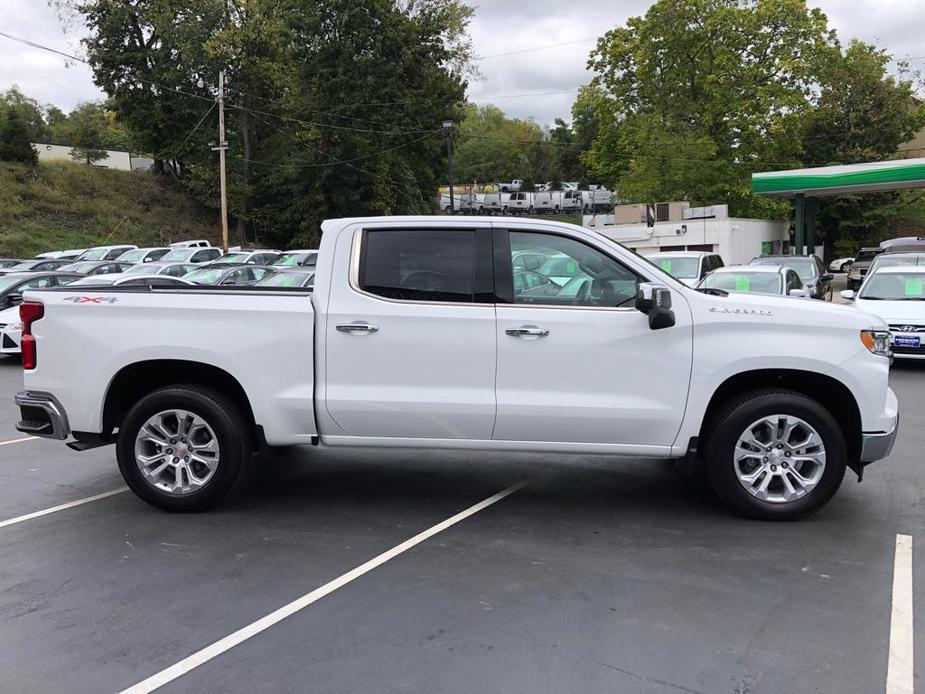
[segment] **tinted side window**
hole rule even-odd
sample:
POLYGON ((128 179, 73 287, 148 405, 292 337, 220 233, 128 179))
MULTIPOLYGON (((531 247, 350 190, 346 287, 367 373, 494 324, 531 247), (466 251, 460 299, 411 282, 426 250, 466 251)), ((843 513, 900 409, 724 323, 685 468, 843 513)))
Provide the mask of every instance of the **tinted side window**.
POLYGON ((359 280, 361 290, 392 299, 425 301, 474 302, 476 291, 476 232, 469 230, 372 230, 364 233, 359 280))
POLYGON ((713 256, 714 260, 714 267, 718 269, 724 266, 724 263, 721 257, 722 256, 717 255, 713 256))

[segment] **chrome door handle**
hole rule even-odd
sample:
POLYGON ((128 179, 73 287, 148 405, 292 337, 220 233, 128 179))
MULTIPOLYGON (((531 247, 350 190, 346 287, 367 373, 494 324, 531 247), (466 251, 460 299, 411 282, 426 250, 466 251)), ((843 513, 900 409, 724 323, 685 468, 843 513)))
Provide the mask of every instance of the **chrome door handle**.
POLYGON ((336 325, 336 331, 347 333, 368 334, 376 333, 379 329, 377 325, 359 322, 336 325))
POLYGON ((507 335, 518 337, 523 336, 545 337, 549 335, 549 330, 541 328, 525 326, 518 328, 506 329, 505 331, 507 335))

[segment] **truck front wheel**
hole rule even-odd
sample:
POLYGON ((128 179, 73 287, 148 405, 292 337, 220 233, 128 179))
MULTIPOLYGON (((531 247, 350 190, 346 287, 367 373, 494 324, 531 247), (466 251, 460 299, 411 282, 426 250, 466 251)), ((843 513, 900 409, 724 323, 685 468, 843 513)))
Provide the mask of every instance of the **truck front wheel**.
POLYGON ((201 511, 214 506, 234 488, 243 477, 251 457, 250 425, 238 406, 220 392, 193 385, 179 385, 162 388, 147 395, 132 407, 121 424, 116 445, 118 464, 123 477, 130 488, 147 503, 167 511, 182 512, 201 511))
POLYGON ((770 389, 750 392, 727 403, 717 415, 707 438, 704 456, 707 474, 713 489, 726 504, 742 515, 765 520, 792 520, 807 516, 823 507, 838 490, 846 470, 847 448, 843 431, 831 413, 815 400, 794 391, 770 389))

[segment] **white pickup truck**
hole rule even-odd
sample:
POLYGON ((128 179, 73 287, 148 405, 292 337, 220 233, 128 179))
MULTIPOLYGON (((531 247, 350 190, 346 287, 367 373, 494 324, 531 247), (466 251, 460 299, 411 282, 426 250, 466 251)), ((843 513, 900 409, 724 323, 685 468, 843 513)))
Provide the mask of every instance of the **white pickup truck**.
POLYGON ((89 288, 28 291, 21 307, 25 390, 17 395, 21 432, 64 440, 77 450, 115 442, 119 467, 129 486, 146 501, 166 510, 197 510, 213 505, 236 486, 263 446, 352 446, 534 451, 698 461, 718 495, 737 512, 758 518, 798 518, 822 507, 836 492, 848 466, 860 476, 865 465, 889 455, 897 430, 898 402, 888 385, 889 333, 883 321, 848 307, 784 297, 693 290, 625 248, 587 229, 560 223, 508 218, 383 217, 325 222, 313 293, 253 288, 89 288), (548 256, 571 275, 551 288, 538 271, 548 256))

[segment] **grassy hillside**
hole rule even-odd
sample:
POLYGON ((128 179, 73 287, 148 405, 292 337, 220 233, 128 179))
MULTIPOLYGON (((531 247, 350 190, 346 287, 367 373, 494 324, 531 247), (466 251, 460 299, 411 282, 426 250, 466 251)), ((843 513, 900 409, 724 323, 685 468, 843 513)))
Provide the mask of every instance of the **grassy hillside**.
POLYGON ((105 244, 132 243, 139 245, 158 245, 189 238, 207 238, 217 243, 220 239, 218 214, 201 206, 169 179, 140 172, 114 171, 68 162, 42 164, 35 168, 0 162, 0 257, 31 257, 40 252, 105 244))

